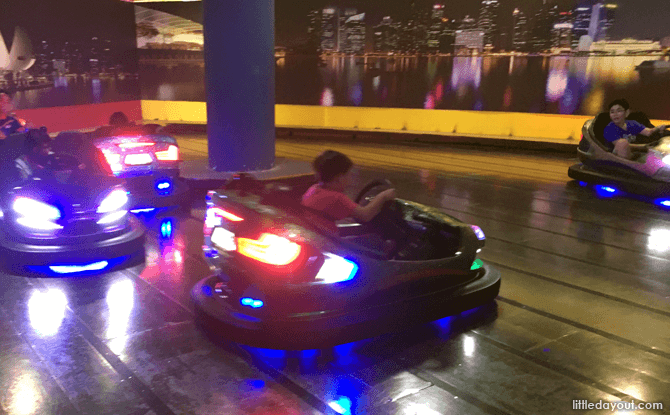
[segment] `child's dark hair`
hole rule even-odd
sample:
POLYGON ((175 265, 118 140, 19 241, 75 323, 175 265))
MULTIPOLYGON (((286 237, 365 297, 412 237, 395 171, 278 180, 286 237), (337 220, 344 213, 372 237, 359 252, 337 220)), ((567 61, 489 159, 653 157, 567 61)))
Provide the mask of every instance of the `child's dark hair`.
POLYGON ((110 116, 109 125, 114 126, 120 126, 129 124, 129 120, 127 116, 122 112, 119 111, 114 113, 110 116))
POLYGON ((332 150, 326 150, 315 159, 312 165, 318 181, 323 183, 327 183, 335 179, 338 175, 345 174, 352 168, 353 163, 345 154, 332 150))
POLYGON ((11 94, 8 90, 4 89, 0 89, 0 95, 4 95, 2 94, 9 96, 11 99, 11 94))
POLYGON ((617 105, 619 105, 625 109, 623 110, 627 110, 630 109, 630 105, 626 99, 620 98, 622 99, 617 99, 611 102, 608 106, 608 110, 611 110, 611 108, 617 105))

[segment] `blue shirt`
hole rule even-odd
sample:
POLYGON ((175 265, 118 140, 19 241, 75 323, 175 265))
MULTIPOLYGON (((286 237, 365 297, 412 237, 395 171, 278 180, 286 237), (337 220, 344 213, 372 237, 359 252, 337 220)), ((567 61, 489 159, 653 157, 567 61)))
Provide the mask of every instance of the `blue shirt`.
POLYGON ((5 136, 9 136, 17 132, 23 127, 19 121, 15 118, 11 116, 7 116, 9 117, 0 120, 0 130, 5 136))
POLYGON ((626 123, 627 130, 623 129, 612 122, 611 122, 605 127, 604 134, 604 138, 608 143, 612 143, 620 139, 626 139, 630 143, 634 142, 638 134, 643 131, 646 127, 638 122, 637 121, 627 120, 626 123))

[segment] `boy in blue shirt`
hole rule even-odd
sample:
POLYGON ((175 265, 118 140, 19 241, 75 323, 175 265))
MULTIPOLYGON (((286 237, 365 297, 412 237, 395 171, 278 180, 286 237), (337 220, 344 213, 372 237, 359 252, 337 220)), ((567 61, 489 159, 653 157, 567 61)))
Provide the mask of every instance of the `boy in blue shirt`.
POLYGON ((630 114, 630 104, 624 99, 618 99, 609 104, 609 111, 612 122, 607 125, 604 131, 604 137, 606 142, 610 144, 610 148, 614 154, 620 157, 628 159, 632 159, 632 149, 640 149, 645 148, 645 145, 641 145, 632 144, 635 140, 637 135, 640 134, 648 137, 657 132, 665 130, 666 126, 662 125, 654 128, 648 128, 636 121, 626 119, 630 114))

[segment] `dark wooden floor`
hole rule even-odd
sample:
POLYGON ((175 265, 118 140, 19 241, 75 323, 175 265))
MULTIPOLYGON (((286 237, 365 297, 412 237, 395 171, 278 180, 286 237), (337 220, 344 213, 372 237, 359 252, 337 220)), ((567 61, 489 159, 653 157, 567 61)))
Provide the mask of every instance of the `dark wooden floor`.
MULTIPOLYGON (((277 156, 308 160, 326 147, 346 152, 361 166, 357 175, 360 184, 381 176, 393 181, 400 197, 438 207, 467 222, 480 225, 487 234, 487 245, 480 256, 502 271, 502 291, 495 303, 407 331, 327 349, 295 352, 256 349, 211 339, 194 326, 189 294, 192 285, 210 272, 201 257, 203 211, 196 205, 190 215, 162 214, 142 217, 149 231, 146 264, 98 277, 55 279, 0 275, 0 414, 337 414, 575 414, 574 401, 663 403, 667 414, 670 403, 670 211, 627 198, 600 199, 592 190, 568 182, 567 169, 572 160, 544 155, 501 153, 482 150, 279 141, 277 156), (164 219, 171 219, 175 235, 166 239, 159 234, 164 219)), ((207 156, 204 137, 180 137, 185 160, 207 156)), ((660 413, 664 411, 642 410, 628 413, 660 413)))

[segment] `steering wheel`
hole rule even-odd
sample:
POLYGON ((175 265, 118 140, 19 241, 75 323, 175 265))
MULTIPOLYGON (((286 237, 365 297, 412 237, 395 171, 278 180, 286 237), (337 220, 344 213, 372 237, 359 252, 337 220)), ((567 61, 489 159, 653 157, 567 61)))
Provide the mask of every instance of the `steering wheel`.
POLYGON ((360 205, 364 206, 368 204, 370 200, 383 191, 389 189, 393 187, 392 183, 388 180, 384 179, 377 179, 368 183, 359 193, 355 199, 355 202, 360 205))
MULTIPOLYGON (((396 200, 391 200, 384 203, 380 212, 371 220, 365 225, 385 239, 389 240, 393 240, 397 242, 395 253, 403 248, 407 241, 406 238, 413 230, 407 223, 401 204, 396 200)), ((394 187, 390 181, 377 179, 370 182, 361 190, 355 199, 355 203, 365 206, 376 196, 383 191, 394 187)))

